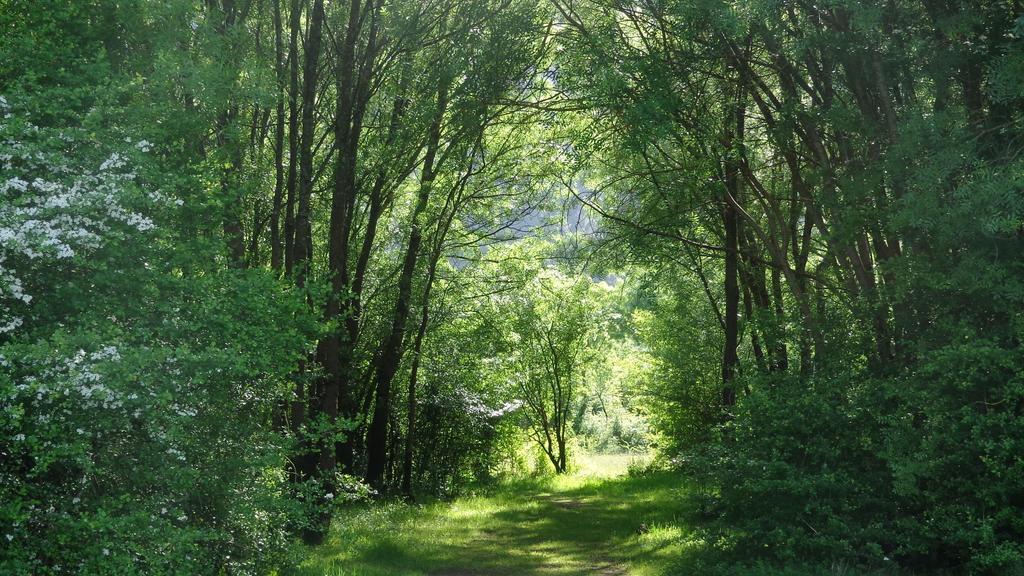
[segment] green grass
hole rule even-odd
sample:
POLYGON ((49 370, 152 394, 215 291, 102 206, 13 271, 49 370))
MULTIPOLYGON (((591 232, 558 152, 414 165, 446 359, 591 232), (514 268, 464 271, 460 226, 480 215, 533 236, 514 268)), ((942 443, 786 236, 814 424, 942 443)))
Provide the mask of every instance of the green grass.
POLYGON ((339 519, 325 544, 312 550, 308 559, 294 571, 299 576, 541 576, 597 575, 661 576, 685 554, 687 548, 685 481, 677 474, 657 472, 634 477, 623 474, 629 457, 606 456, 583 459, 572 476, 519 481, 498 486, 483 495, 419 506, 390 503, 375 504, 351 509, 339 519))

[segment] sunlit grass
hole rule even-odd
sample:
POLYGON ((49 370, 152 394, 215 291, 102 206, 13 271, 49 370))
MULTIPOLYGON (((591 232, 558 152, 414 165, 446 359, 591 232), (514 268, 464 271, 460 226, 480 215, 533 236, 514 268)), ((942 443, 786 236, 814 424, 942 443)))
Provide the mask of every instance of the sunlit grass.
POLYGON ((610 478, 625 475, 631 466, 642 467, 651 461, 651 455, 639 453, 622 453, 620 454, 589 454, 581 455, 571 462, 573 473, 567 478, 583 477, 610 478))
POLYGON ((611 576, 652 576, 664 574, 685 551, 686 534, 681 519, 685 513, 684 480, 676 474, 659 472, 630 477, 625 473, 633 457, 625 454, 579 458, 575 474, 556 478, 546 477, 501 484, 485 495, 415 506, 391 503, 354 508, 339 518, 326 544, 311 551, 307 560, 294 572, 302 576, 479 576, 483 575, 538 576, 602 575, 611 576))

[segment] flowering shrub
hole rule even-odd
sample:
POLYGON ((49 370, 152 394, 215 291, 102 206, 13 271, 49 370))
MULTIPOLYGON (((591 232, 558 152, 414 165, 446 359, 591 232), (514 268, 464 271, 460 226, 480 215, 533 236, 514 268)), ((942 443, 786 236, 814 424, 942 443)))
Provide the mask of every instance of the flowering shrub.
POLYGON ((287 496, 284 459, 288 439, 270 429, 271 415, 290 389, 285 379, 307 347, 311 325, 302 301, 267 275, 258 272, 215 270, 200 253, 186 273, 179 258, 170 258, 174 229, 168 225, 181 203, 152 184, 149 142, 107 134, 99 139, 80 129, 38 128, 19 116, 0 98, 0 416, 0 574, 241 574, 266 572, 287 551, 297 507, 287 496))
POLYGON ((93 165, 81 165, 81 160, 95 154, 94 147, 83 141, 81 130, 67 129, 41 129, 23 118, 15 117, 6 99, 0 96, 0 334, 13 331, 24 323, 24 318, 16 311, 30 306, 33 296, 25 289, 24 280, 15 270, 39 270, 43 267, 63 267, 77 255, 85 255, 112 241, 140 235, 152 230, 155 223, 141 211, 167 200, 159 193, 142 194, 129 163, 132 157, 148 151, 151 145, 143 139, 126 150, 112 152, 103 160, 93 165))

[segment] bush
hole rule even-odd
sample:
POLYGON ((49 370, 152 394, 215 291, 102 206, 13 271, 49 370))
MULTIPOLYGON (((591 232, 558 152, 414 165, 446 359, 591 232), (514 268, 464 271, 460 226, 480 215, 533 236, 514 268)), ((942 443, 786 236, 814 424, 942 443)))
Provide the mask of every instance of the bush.
MULTIPOLYGON (((104 147, 81 129, 40 128, 13 114, 0 122, 0 327, 0 539, 0 572, 7 574, 263 574, 286 552, 295 507, 287 495, 283 471, 288 440, 271 428, 272 414, 291 389, 286 379, 306 349, 314 326, 301 299, 264 272, 216 270, 201 252, 186 266, 170 252, 179 203, 171 191, 159 191, 148 177, 154 170, 145 153, 151 145, 131 139, 118 147, 104 147)), ((106 133, 100 141, 125 141, 106 133)))
POLYGON ((709 444, 687 461, 687 467, 719 490, 710 510, 714 517, 708 538, 724 549, 753 552, 785 563, 807 557, 835 560, 856 559, 859 563, 882 564, 892 547, 882 526, 891 525, 892 510, 885 496, 891 490, 891 480, 883 461, 873 451, 879 439, 872 434, 871 416, 854 389, 840 381, 824 379, 805 386, 797 377, 781 377, 751 383, 752 394, 737 406, 735 418, 720 428, 721 441, 709 444))
POLYGON ((788 565, 810 557, 878 571, 892 564, 928 573, 1024 574, 1024 524, 1022 517, 1024 426, 1018 413, 1023 401, 1019 352, 1004 350, 980 338, 958 346, 936 350, 922 357, 919 370, 885 378, 862 375, 819 377, 803 384, 797 376, 750 381, 752 393, 739 405, 734 419, 719 428, 720 440, 701 447, 685 461, 688 470, 718 490, 702 508, 710 514, 707 536, 717 547, 745 558, 760 557, 788 565))

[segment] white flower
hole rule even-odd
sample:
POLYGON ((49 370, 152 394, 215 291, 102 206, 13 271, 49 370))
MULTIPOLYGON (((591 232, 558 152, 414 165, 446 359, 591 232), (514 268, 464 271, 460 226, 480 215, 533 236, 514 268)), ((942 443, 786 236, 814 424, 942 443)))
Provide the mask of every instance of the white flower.
MULTIPOLYGON (((117 224, 130 226, 128 233, 152 230, 156 225, 141 207, 130 209, 123 203, 128 183, 136 171, 129 166, 130 158, 114 151, 99 165, 82 165, 74 149, 79 142, 77 131, 55 130, 26 125, 16 134, 3 141, 0 168, 19 171, 0 178, 0 301, 14 300, 26 304, 34 303, 33 296, 25 293, 18 275, 2 267, 14 257, 43 262, 66 261, 102 247, 108 238, 124 238, 124 232, 117 224), (64 144, 59 148, 35 145, 43 133, 58 137, 64 144)), ((15 333, 25 322, 6 306, 0 306, 0 334, 15 333)), ((153 147, 150 142, 129 137, 124 140, 143 152, 153 147)), ((152 205, 168 202, 166 196, 152 192, 147 196, 152 205)), ((98 389, 84 388, 83 395, 96 399, 98 389)), ((8 107, 7 101, 0 96, 0 117, 8 107)))
POLYGON ((105 171, 114 168, 118 168, 124 166, 125 162, 122 156, 114 151, 110 157, 101 164, 100 169, 101 171, 105 171))
POLYGON ((4 189, 7 190, 12 188, 22 192, 26 191, 28 186, 28 182, 17 177, 13 177, 7 181, 4 185, 4 189))
POLYGON ((111 360, 113 361, 120 360, 120 356, 116 347, 107 345, 95 352, 90 354, 90 358, 97 361, 104 360, 111 360))
POLYGON ((109 549, 105 548, 103 548, 102 552, 104 556, 109 556, 110 552, 109 549))
POLYGON ((0 325, 0 334, 7 332, 13 331, 19 327, 23 324, 23 320, 18 317, 13 317, 4 325, 0 325))
POLYGON ((126 223, 134 227, 140 231, 146 231, 154 228, 153 221, 138 214, 133 213, 129 215, 126 223))

